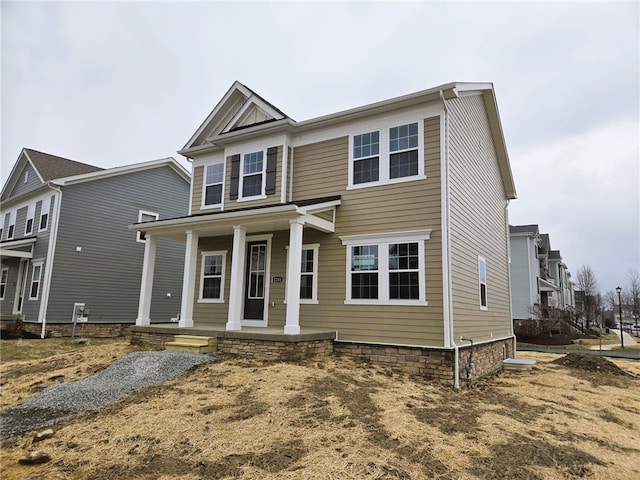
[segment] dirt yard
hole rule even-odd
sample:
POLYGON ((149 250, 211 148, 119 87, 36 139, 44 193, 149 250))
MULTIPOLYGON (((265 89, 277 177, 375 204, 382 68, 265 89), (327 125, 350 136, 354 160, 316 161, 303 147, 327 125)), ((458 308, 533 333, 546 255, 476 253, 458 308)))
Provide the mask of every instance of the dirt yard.
MULTIPOLYGON (((339 357, 321 358, 296 364, 269 363, 232 358, 200 366, 167 383, 141 390, 122 400, 57 427, 53 437, 36 443, 32 434, 2 442, 1 463, 3 479, 230 479, 506 479, 515 480, 592 478, 602 480, 640 478, 640 362, 524 352, 518 356, 538 361, 532 373, 505 373, 458 393, 404 374, 339 357), (52 458, 42 465, 24 466, 17 461, 29 451, 42 450, 52 458)), ((17 404, 52 383, 76 380, 99 370, 133 349, 125 343, 77 347, 72 351, 38 359, 12 361, 2 353, 2 409, 17 404)))

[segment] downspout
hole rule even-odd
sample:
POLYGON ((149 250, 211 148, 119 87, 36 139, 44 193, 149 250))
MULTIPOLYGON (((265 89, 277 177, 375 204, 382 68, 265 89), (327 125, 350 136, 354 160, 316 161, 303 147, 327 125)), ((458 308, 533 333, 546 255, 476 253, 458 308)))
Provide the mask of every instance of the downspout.
POLYGON ((41 304, 40 305, 39 318, 42 324, 41 333, 41 338, 44 339, 46 335, 46 314, 48 307, 51 280, 52 276, 54 256, 55 252, 61 207, 62 195, 62 190, 58 187, 54 187, 51 181, 47 186, 57 193, 55 198, 54 211, 49 225, 50 231, 50 235, 46 261, 46 265, 43 283, 41 304))
POLYGON ((451 271, 449 221, 449 197, 450 193, 449 184, 449 113, 442 90, 439 93, 443 105, 444 115, 444 137, 443 154, 444 162, 442 175, 441 187, 443 190, 442 219, 443 285, 445 293, 444 298, 443 313, 445 317, 445 322, 448 332, 448 339, 445 337, 445 346, 453 347, 454 351, 454 388, 457 392, 460 388, 460 376, 459 372, 460 360, 460 354, 459 347, 455 341, 454 336, 453 314, 452 309, 452 288, 451 271))
MULTIPOLYGON (((508 262, 507 267, 508 291, 509 297, 509 304, 510 324, 509 331, 511 338, 513 338, 513 357, 516 358, 516 342, 513 323, 512 289, 511 280, 511 260, 510 241, 509 220, 508 209, 511 201, 507 198, 505 208, 505 220, 506 236, 507 258, 508 262)), ((529 240, 527 236, 527 243, 529 240)))

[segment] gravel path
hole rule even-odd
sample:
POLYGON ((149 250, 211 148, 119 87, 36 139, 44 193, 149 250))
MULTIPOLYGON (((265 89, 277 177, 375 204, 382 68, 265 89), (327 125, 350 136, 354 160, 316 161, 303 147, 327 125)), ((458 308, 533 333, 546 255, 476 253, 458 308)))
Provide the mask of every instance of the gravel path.
POLYGON ((198 354, 170 351, 131 352, 101 371, 81 380, 51 386, 17 406, 5 409, 0 414, 0 439, 9 438, 56 424, 60 421, 86 411, 95 409, 117 400, 138 389, 164 382, 197 365, 220 358, 220 354, 198 354))

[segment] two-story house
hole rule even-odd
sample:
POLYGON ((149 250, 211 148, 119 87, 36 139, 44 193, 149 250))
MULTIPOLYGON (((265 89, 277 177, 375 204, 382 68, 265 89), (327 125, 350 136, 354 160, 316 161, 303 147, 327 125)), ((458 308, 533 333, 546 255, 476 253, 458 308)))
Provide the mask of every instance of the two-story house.
POLYGON ((191 215, 131 227, 145 232, 148 239, 135 341, 163 333, 163 329, 147 327, 151 319, 155 242, 165 238, 186 242, 180 331, 216 335, 222 348, 235 353, 234 340, 269 341, 269 331, 276 348, 289 341, 305 341, 305 334, 331 332, 331 351, 358 356, 458 385, 473 342, 476 377, 500 369, 504 357, 513 355, 514 345, 510 305, 508 251, 508 203, 516 195, 492 83, 453 83, 304 121, 295 121, 245 86, 236 81, 179 153, 192 160, 191 215))
MULTIPOLYGON (((127 226, 134 222, 171 218, 188 214, 190 174, 172 158, 107 169, 97 167, 25 148, 20 154, 1 192, 0 237, 1 282, 0 291, 0 312, 3 319, 20 318, 26 331, 39 334, 70 335, 75 327, 82 328, 83 333, 100 336, 128 333, 128 328, 135 320, 138 307, 138 295, 146 241, 143 234, 130 231, 127 226)), ((168 321, 179 314, 182 292, 182 270, 184 258, 184 243, 163 240, 158 247, 157 289, 154 299, 154 317, 159 321, 168 321)))

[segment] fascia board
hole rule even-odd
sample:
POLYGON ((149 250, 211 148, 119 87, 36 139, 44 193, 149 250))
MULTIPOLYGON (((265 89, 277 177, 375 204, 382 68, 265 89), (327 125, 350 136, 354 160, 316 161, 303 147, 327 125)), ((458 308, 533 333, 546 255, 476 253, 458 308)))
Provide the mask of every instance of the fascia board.
POLYGON ((246 100, 244 104, 223 129, 221 134, 227 134, 233 127, 245 114, 250 107, 254 105, 275 119, 280 120, 284 118, 282 114, 256 95, 255 94, 246 100))
POLYGON ((143 171, 164 166, 168 166, 175 170, 185 181, 190 182, 191 177, 187 170, 186 170, 172 157, 129 165, 78 175, 52 180, 53 185, 67 186, 126 174, 143 171))
POLYGON ((24 202, 28 203, 27 199, 34 197, 38 197, 41 193, 47 190, 52 190, 50 186, 53 182, 49 182, 41 185, 34 189, 24 193, 2 200, 2 204, 3 208, 9 208, 16 204, 24 203, 24 202))

